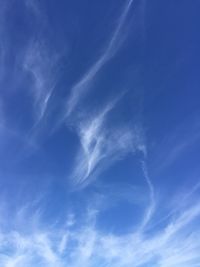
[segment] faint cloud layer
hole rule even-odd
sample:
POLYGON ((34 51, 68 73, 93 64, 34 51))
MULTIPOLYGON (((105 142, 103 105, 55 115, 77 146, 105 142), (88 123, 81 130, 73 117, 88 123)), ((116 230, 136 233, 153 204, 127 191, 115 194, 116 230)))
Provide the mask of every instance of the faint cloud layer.
POLYGON ((46 225, 44 229, 39 221, 36 213, 36 218, 28 216, 25 211, 18 214, 18 221, 20 216, 21 231, 16 224, 13 230, 6 232, 0 226, 0 262, 1 266, 10 267, 31 267, 36 265, 40 267, 49 267, 53 266, 60 267, 70 266, 75 267, 84 266, 88 267, 97 266, 128 267, 141 267, 145 265, 163 267, 175 267, 198 266, 200 258, 199 252, 200 246, 200 234, 197 228, 196 222, 200 215, 200 208, 199 201, 194 201, 189 205, 185 202, 184 208, 178 210, 169 218, 167 223, 154 233, 149 236, 145 232, 145 226, 141 232, 141 226, 136 230, 125 235, 115 235, 111 233, 103 233, 97 229, 96 224, 98 218, 92 210, 87 213, 84 221, 80 223, 80 219, 73 215, 67 216, 66 223, 62 226, 54 226, 46 225), (33 222, 37 222, 34 226, 33 222))

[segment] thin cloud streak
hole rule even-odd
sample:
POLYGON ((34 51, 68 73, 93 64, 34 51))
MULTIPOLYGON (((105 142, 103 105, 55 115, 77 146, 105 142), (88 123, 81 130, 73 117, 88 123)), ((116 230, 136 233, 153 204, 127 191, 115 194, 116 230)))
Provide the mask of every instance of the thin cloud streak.
POLYGON ((57 62, 57 58, 49 55, 47 51, 45 46, 40 43, 42 42, 34 42, 36 43, 31 43, 27 50, 25 55, 23 64, 24 70, 32 75, 33 84, 30 89, 33 97, 34 105, 34 109, 36 124, 40 122, 44 116, 47 108, 48 107, 48 103, 55 87, 56 82, 55 71, 56 70, 55 66, 57 62))
POLYGON ((199 133, 200 129, 200 125, 198 117, 194 113, 190 115, 185 119, 184 119, 182 123, 176 126, 176 127, 170 134, 169 132, 160 144, 159 143, 157 154, 160 157, 156 159, 155 165, 159 165, 156 168, 156 174, 159 174, 168 169, 169 169, 184 156, 187 152, 187 150, 192 148, 199 141, 200 137, 199 133))
POLYGON ((36 27, 40 27, 39 31, 30 38, 29 43, 25 51, 24 56, 22 63, 24 71, 29 74, 31 82, 29 88, 33 98, 33 104, 35 119, 35 124, 33 127, 33 129, 37 127, 44 117, 48 108, 49 102, 51 98, 55 88, 58 78, 58 71, 59 61, 61 57, 61 53, 55 50, 51 49, 48 43, 48 36, 45 35, 46 30, 49 26, 47 22, 47 18, 45 13, 41 9, 38 1, 24 0, 27 9, 32 16, 35 21, 36 27))
POLYGON ((133 0, 129 0, 126 5, 120 18, 117 26, 113 33, 112 32, 111 38, 104 52, 100 57, 92 66, 83 76, 71 89, 71 94, 67 103, 67 108, 65 116, 65 118, 69 117, 74 109, 75 109, 78 103, 85 93, 86 93, 93 81, 98 72, 100 71, 104 64, 110 60, 115 54, 117 51, 119 47, 120 39, 122 33, 122 29, 126 20, 129 11, 133 2, 133 0))
POLYGON ((142 162, 141 160, 142 169, 144 176, 145 179, 149 190, 149 199, 150 203, 144 216, 143 221, 140 227, 141 227, 141 229, 145 228, 145 227, 151 219, 155 210, 156 203, 155 200, 155 191, 154 186, 149 175, 149 174, 146 162, 144 159, 142 162))

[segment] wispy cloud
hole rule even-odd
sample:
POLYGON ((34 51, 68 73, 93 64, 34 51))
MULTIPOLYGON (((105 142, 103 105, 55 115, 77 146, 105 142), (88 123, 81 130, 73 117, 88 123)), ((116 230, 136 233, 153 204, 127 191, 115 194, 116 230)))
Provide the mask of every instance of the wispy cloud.
POLYGON ((44 115, 56 84, 56 65, 58 62, 58 58, 56 55, 52 55, 47 49, 47 48, 42 41, 38 40, 39 41, 32 41, 28 47, 25 53, 23 64, 24 70, 31 74, 31 79, 30 90, 32 94, 33 98, 34 105, 34 109, 36 124, 41 121, 44 115))
POLYGON ((34 110, 35 122, 34 129, 41 122, 45 115, 48 108, 49 103, 54 91, 56 85, 58 81, 59 71, 58 73, 60 60, 63 54, 55 48, 52 48, 49 42, 49 35, 47 34, 47 30, 49 27, 48 20, 45 12, 41 9, 39 1, 25 0, 24 1, 27 9, 34 19, 35 25, 38 29, 37 31, 32 33, 32 35, 24 52, 22 61, 23 69, 29 75, 30 81, 28 86, 33 99, 33 106, 34 110))
POLYGON ((71 115, 72 112, 76 107, 79 102, 90 87, 95 77, 102 68, 106 62, 107 62, 114 56, 121 44, 123 27, 127 17, 129 11, 133 2, 133 0, 128 0, 130 1, 127 1, 126 5, 120 17, 117 25, 114 31, 112 32, 110 40, 108 43, 106 48, 103 53, 99 58, 86 72, 79 81, 75 83, 71 89, 71 94, 67 103, 67 107, 66 111, 65 118, 71 115))
POLYGON ((112 102, 114 103, 109 104, 102 110, 98 113, 87 117, 86 119, 82 119, 78 124, 77 129, 77 133, 79 137, 81 146, 80 150, 78 153, 77 158, 75 162, 75 166, 72 175, 72 181, 77 185, 86 185, 90 181, 91 175, 94 177, 96 173, 101 173, 103 169, 115 162, 115 161, 123 158, 128 153, 139 151, 143 151, 144 147, 143 142, 143 134, 141 129, 136 126, 132 127, 124 126, 116 127, 112 126, 112 127, 109 126, 107 118, 114 107, 116 102, 112 102))
POLYGON ((45 225, 38 223, 35 225, 29 223, 29 221, 35 221, 33 213, 31 217, 26 213, 31 211, 30 207, 23 212, 17 213, 20 218, 20 228, 15 222, 15 216, 12 216, 13 226, 9 230, 3 228, 1 223, 0 232, 0 262, 1 266, 14 267, 18 266, 22 267, 33 266, 51 267, 55 266, 60 267, 71 266, 75 267, 84 266, 88 267, 96 266, 129 267, 136 266, 140 267, 144 266, 173 267, 199 266, 200 233, 198 229, 198 222, 200 215, 200 209, 199 200, 193 199, 189 206, 186 202, 183 208, 179 209, 169 218, 167 223, 155 229, 153 234, 147 235, 144 227, 142 231, 137 229, 129 234, 119 236, 115 234, 102 232, 97 228, 98 214, 90 210, 82 222, 74 215, 72 225, 70 216, 64 224, 59 225, 45 225))
POLYGON ((171 131, 172 132, 167 133, 166 137, 162 140, 162 142, 157 145, 157 150, 156 148, 157 155, 155 156, 156 174, 161 173, 166 170, 170 169, 171 166, 177 162, 187 153, 188 149, 195 147, 196 142, 198 142, 200 137, 199 133, 200 129, 200 125, 199 120, 196 115, 196 110, 195 113, 193 113, 186 118, 171 131))
MULTIPOLYGON (((27 40, 22 43, 20 38, 15 47, 10 40, 14 39, 14 34, 9 29, 10 25, 14 24, 16 19, 15 12, 12 14, 11 10, 15 9, 13 1, 4 4, 0 12, 1 18, 0 34, 1 38, 0 45, 0 83, 2 90, 0 102, 0 131, 3 135, 1 141, 6 144, 11 142, 18 144, 20 140, 20 148, 16 158, 20 158, 26 156, 32 149, 37 147, 36 142, 32 137, 40 126, 40 123, 48 113, 49 103, 52 97, 57 80, 58 68, 58 63, 61 55, 52 49, 48 43, 48 34, 44 34, 47 26, 46 16, 41 11, 37 1, 25 0, 20 2, 22 19, 25 23, 27 19, 31 21, 31 26, 27 20, 27 28, 22 29, 23 33, 27 40), (9 59, 12 54, 14 55, 12 61, 9 59), (17 98, 16 102, 11 100, 17 98)), ((21 32, 19 27, 19 37, 21 32)))
POLYGON ((150 221, 153 214, 155 210, 156 203, 155 198, 155 191, 154 186, 149 175, 148 169, 147 167, 146 160, 144 160, 140 163, 142 164, 142 169, 144 177, 146 181, 147 186, 149 190, 149 205, 146 212, 144 217, 143 222, 141 225, 141 228, 144 228, 148 223, 150 221))

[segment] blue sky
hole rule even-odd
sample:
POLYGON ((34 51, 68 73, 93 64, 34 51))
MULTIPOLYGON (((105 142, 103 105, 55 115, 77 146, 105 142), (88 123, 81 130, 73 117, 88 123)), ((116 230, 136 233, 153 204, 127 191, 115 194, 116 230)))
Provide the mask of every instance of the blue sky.
POLYGON ((198 0, 189 1, 106 0, 96 1, 66 0, 35 0, 5 1, 1 2, 0 19, 0 224, 0 266, 5 267, 171 267, 200 267, 200 179, 200 151, 200 94, 199 87, 200 83, 199 68, 200 57, 199 12, 200 4, 198 0))

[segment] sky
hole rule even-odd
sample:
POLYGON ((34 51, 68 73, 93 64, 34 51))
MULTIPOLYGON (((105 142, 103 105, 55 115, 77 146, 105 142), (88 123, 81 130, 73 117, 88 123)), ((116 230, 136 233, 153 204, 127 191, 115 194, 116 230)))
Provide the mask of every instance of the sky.
POLYGON ((175 0, 162 1, 158 0, 40 0, 1 0, 0 19, 0 267, 192 267, 200 266, 200 110, 200 66, 199 1, 175 0))

